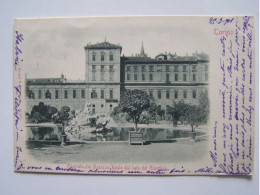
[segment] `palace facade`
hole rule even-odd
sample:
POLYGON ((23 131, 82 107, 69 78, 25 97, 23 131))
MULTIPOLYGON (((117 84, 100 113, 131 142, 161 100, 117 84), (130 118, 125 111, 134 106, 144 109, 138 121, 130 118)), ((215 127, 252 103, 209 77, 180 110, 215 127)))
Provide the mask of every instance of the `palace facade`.
POLYGON ((190 56, 180 56, 166 52, 158 55, 154 58, 149 57, 144 51, 143 43, 140 54, 133 56, 121 56, 122 46, 105 42, 94 44, 88 44, 85 47, 85 80, 75 81, 68 81, 63 74, 60 78, 30 79, 26 79, 26 112, 30 112, 33 106, 38 105, 40 101, 45 104, 53 106, 59 109, 63 106, 69 106, 72 110, 83 109, 86 103, 91 103, 92 112, 106 114, 110 112, 117 106, 120 99, 120 93, 123 88, 130 89, 139 89, 147 92, 150 96, 154 98, 158 106, 162 109, 166 109, 166 105, 172 105, 173 101, 183 100, 188 103, 194 104, 198 104, 199 95, 203 92, 207 92, 208 88, 208 79, 209 60, 208 55, 201 53, 195 53, 190 56))

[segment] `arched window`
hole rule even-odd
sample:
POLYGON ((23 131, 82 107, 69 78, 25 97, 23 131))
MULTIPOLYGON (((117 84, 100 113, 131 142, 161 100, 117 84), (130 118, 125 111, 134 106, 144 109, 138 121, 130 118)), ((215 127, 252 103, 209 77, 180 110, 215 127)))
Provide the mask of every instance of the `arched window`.
POLYGON ((49 90, 47 90, 45 94, 45 98, 47 99, 51 99, 51 94, 49 90))
POLYGON ((28 95, 29 99, 35 99, 35 95, 33 91, 31 90, 29 90, 28 95))

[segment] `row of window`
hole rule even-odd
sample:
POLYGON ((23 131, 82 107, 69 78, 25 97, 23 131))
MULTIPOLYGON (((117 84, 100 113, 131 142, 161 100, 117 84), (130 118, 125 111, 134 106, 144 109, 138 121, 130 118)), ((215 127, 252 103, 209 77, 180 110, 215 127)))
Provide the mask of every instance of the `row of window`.
MULTIPOLYGON (((48 89, 43 95, 42 90, 38 90, 38 99, 42 99, 44 97, 46 99, 59 99, 61 97, 60 92, 59 90, 55 90, 54 93, 54 97, 53 97, 51 92, 48 89)), ((92 100, 93 99, 99 98, 98 97, 97 93, 95 89, 92 89, 91 96, 92 100)), ((100 92, 100 97, 101 99, 105 99, 105 89, 101 89, 100 92)), ((85 94, 85 90, 83 88, 80 92, 80 98, 84 99, 86 98, 85 94)), ((75 88, 72 92, 72 98, 74 99, 78 98, 77 95, 77 91, 75 88)), ((109 92, 109 99, 113 99, 114 97, 114 93, 113 89, 110 89, 109 92)), ((69 95, 68 90, 64 90, 64 94, 63 98, 66 99, 68 99, 69 95)), ((31 92, 32 94, 28 97, 31 99, 35 99, 35 96, 33 92, 31 92)))
MULTIPOLYGON (((106 57, 105 53, 106 52, 100 52, 100 61, 105 61, 105 55, 106 57)), ((97 53, 96 52, 92 52, 92 61, 96 61, 97 57, 96 59, 97 56, 97 53)), ((109 61, 113 61, 114 59, 113 53, 109 53, 109 61)))
MULTIPOLYGON (((114 73, 113 72, 109 72, 109 81, 114 81, 114 73)), ((106 73, 102 72, 100 74, 100 79, 101 81, 105 81, 105 74, 106 73)), ((97 80, 96 75, 96 74, 94 71, 92 74, 92 81, 96 81, 97 80)))
MULTIPOLYGON (((140 76, 138 79, 138 74, 134 74, 133 76, 135 77, 132 79, 131 78, 131 74, 127 74, 127 81, 133 80, 136 81, 140 80, 145 81, 154 81, 154 74, 149 74, 149 78, 145 78, 148 76, 146 74, 142 74, 140 79, 140 76)), ((179 81, 179 75, 180 74, 176 73, 174 75, 174 81, 179 81)), ((170 74, 166 74, 166 82, 170 82, 171 80, 170 78, 170 74)), ((196 74, 192 74, 192 81, 197 81, 197 76, 196 74)), ((187 75, 188 74, 184 73, 182 79, 182 81, 187 81, 187 75)), ((208 81, 208 73, 205 73, 205 81, 208 81)), ((160 81, 161 81, 161 77, 159 78, 160 79, 156 78, 160 81)))
MULTIPOLYGON (((92 89, 91 95, 91 99, 95 99, 99 98, 98 95, 98 94, 96 90, 97 89, 92 89)), ((100 99, 105 99, 106 98, 105 95, 105 89, 100 89, 100 99)), ((109 99, 114 99, 114 93, 113 89, 109 89, 109 99)))
MULTIPOLYGON (((180 92, 177 90, 174 91, 173 96, 171 95, 170 90, 166 90, 165 97, 167 99, 173 98, 178 99, 179 97, 180 92)), ((149 96, 152 98, 162 99, 162 92, 161 90, 157 90, 157 95, 158 96, 154 97, 154 92, 153 90, 149 90, 149 96)), ((197 94, 196 90, 192 90, 191 96, 194 100, 195 99, 197 98, 197 94)), ((182 98, 184 98, 184 99, 188 98, 188 93, 185 89, 183 92, 182 90, 182 98)))
MULTIPOLYGON (((52 95, 50 91, 48 90, 47 90, 44 95, 45 99, 50 99, 54 98, 55 99, 59 99, 60 97, 60 95, 59 90, 55 90, 55 93, 53 98, 52 95)), ((96 89, 92 89, 91 95, 91 99, 96 99, 98 98, 98 94, 96 91, 96 89)), ((105 89, 100 89, 100 99, 105 99, 105 89)), ((113 89, 110 89, 109 92, 109 99, 114 99, 114 93, 113 89)), ((162 99, 162 92, 161 90, 157 90, 157 97, 158 99, 162 99)), ((177 99, 179 98, 179 94, 178 90, 175 90, 173 96, 176 100, 177 99)), ((166 90, 165 97, 166 99, 170 99, 170 90, 166 90)), ((76 99, 77 97, 77 91, 73 89, 72 94, 73 99, 76 99)), ((64 99, 67 99, 69 95, 68 92, 68 90, 64 90, 64 99)), ((85 97, 85 91, 83 88, 81 91, 81 96, 80 96, 83 100, 85 97)), ((183 96, 182 96, 185 100, 188 96, 187 97, 188 92, 185 90, 181 92, 183 92, 183 96)), ((38 90, 38 99, 42 99, 42 90, 38 90)), ((149 96, 152 98, 154 98, 154 92, 153 90, 149 90, 149 96)), ((193 90, 192 93, 192 98, 195 99, 196 99, 197 95, 196 94, 196 90, 193 90)), ((34 94, 29 98, 33 99, 35 98, 34 94)))
MULTIPOLYGON (((43 94, 42 90, 38 90, 38 99, 42 99, 44 97, 46 99, 58 99, 62 96, 61 95, 59 90, 55 90, 54 92, 54 96, 52 96, 52 93, 48 90, 43 94)), ((74 99, 78 98, 77 95, 77 91, 75 88, 72 92, 72 98, 74 99)), ((70 96, 69 95, 68 90, 64 90, 64 94, 63 98, 66 99, 70 96)), ((80 93, 80 96, 83 100, 85 97, 85 91, 83 88, 80 93)), ((34 99, 34 97, 31 98, 34 99)))
MULTIPOLYGON (((105 66, 106 65, 100 65, 100 72, 105 72, 106 71, 105 66)), ((114 66, 113 65, 109 65, 109 72, 114 72, 114 66)), ((97 67, 96 69, 97 65, 92 65, 92 72, 96 72, 97 71, 97 67)))
MULTIPOLYGON (((132 71, 137 72, 141 70, 141 72, 146 72, 147 68, 145 67, 148 67, 149 72, 154 72, 156 66, 157 73, 158 72, 162 72, 162 65, 156 65, 158 66, 153 65, 145 66, 147 65, 143 65, 139 66, 137 65, 135 66, 128 66, 126 67, 126 71, 128 72, 132 71)), ((187 67, 190 68, 186 65, 176 65, 171 66, 169 65, 165 65, 165 70, 166 72, 170 72, 173 66, 173 71, 175 72, 179 72, 179 67, 181 66, 183 72, 187 72, 187 67)), ((197 72, 197 65, 192 65, 192 72, 197 72)), ((208 65, 205 65, 204 68, 205 71, 208 71, 208 65)))
MULTIPOLYGON (((92 100, 93 99, 99 98, 98 97, 97 93, 95 89, 92 89, 91 96, 92 100)), ((51 93, 48 89, 45 93, 45 98, 47 99, 51 99, 53 98, 51 93)), ((100 97, 101 99, 105 99, 105 89, 101 89, 100 92, 100 97)), ((113 89, 110 89, 109 92, 109 98, 112 99, 114 98, 114 93, 113 89)), ((54 98, 56 99, 60 98, 59 90, 55 90, 54 98)), ((72 96, 74 100, 75 99, 77 98, 77 92, 75 88, 72 92, 72 96)), ((67 99, 69 95, 68 92, 68 90, 64 90, 64 99, 67 99)), ((81 91, 81 96, 80 96, 83 100, 85 97, 85 91, 83 88, 81 91)), ((38 90, 38 99, 42 99, 42 90, 38 90)), ((34 96, 31 97, 34 99, 34 96)))
MULTIPOLYGON (((94 103, 92 106, 92 113, 96 113, 96 106, 94 103)), ((113 110, 113 106, 111 103, 109 106, 109 110, 112 111, 113 110)), ((102 109, 104 109, 104 104, 101 104, 100 107, 102 109)), ((98 106, 98 105, 97 104, 97 106, 98 106)))

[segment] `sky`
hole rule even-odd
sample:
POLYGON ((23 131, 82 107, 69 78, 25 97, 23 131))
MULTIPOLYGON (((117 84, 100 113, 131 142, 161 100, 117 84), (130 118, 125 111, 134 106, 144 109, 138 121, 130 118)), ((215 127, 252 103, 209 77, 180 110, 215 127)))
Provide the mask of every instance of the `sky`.
POLYGON ((60 18, 38 19, 20 19, 15 21, 15 29, 24 35, 24 40, 21 46, 23 51, 23 56, 24 70, 28 78, 38 78, 59 77, 63 73, 69 79, 78 80, 76 79, 84 80, 85 64, 84 47, 89 43, 93 44, 102 42, 106 39, 108 42, 121 45, 123 49, 121 55, 130 56, 133 54, 140 53, 142 41, 143 43, 145 52, 148 56, 153 58, 160 53, 168 52, 175 53, 181 56, 186 54, 190 55, 195 52, 207 52, 209 45, 209 38, 208 17, 150 17, 99 17, 77 18, 60 18))

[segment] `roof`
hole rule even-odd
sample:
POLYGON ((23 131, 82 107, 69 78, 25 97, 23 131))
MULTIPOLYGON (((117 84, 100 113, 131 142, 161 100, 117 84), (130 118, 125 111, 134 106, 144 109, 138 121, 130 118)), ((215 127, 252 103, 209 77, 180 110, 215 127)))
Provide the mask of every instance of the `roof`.
MULTIPOLYGON (((146 63, 155 64, 196 64, 199 62, 207 62, 206 60, 204 61, 198 59, 197 57, 193 56, 175 56, 175 58, 168 59, 164 60, 161 60, 157 58, 139 57, 130 57, 126 56, 128 57, 123 57, 121 58, 125 65, 126 64, 148 64, 146 63)), ((162 54, 160 54, 156 56, 162 55, 162 54)))
POLYGON ((137 61, 144 61, 151 60, 151 57, 147 57, 133 56, 127 57, 129 56, 125 57, 122 57, 126 60, 137 61))
POLYGON ((120 49, 120 53, 122 50, 122 46, 110 43, 106 41, 103 42, 95 44, 87 44, 87 46, 85 46, 85 49, 120 49))
POLYGON ((197 57, 193 56, 176 56, 174 60, 175 61, 196 61, 199 59, 197 57))
POLYGON ((53 83, 62 83, 63 81, 63 79, 61 78, 37 78, 33 79, 26 79, 27 84, 38 83, 36 84, 44 83, 48 84, 53 83))

